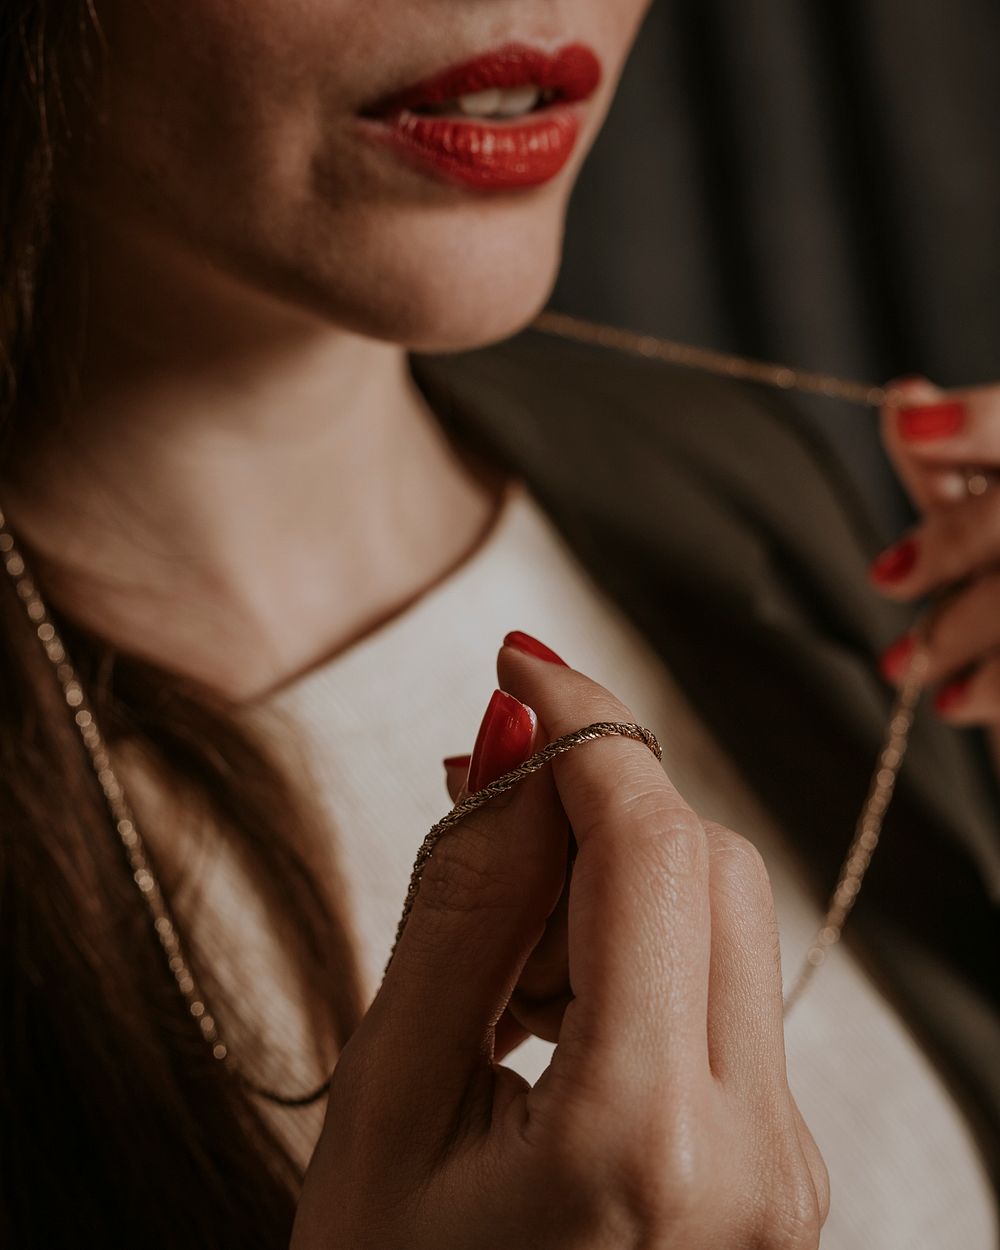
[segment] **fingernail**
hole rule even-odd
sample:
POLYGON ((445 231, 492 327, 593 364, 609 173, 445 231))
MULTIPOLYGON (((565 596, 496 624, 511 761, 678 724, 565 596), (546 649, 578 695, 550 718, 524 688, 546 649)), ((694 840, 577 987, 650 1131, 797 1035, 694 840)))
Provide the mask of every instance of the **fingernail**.
POLYGON ((972 679, 970 675, 963 678, 957 679, 944 686, 936 693, 933 702, 937 712, 946 714, 952 711, 964 700, 972 679))
POLYGON ((473 793, 523 762, 529 753, 536 720, 533 710, 498 688, 493 693, 478 731, 470 763, 467 785, 469 793, 473 793))
POLYGON ((893 681, 907 668, 915 646, 915 641, 911 635, 904 635, 885 650, 880 658, 879 665, 883 676, 889 681, 893 681))
POLYGON ((457 787, 460 793, 464 794, 468 792, 467 781, 471 756, 466 754, 461 756, 447 757, 442 760, 445 771, 445 783, 449 791, 457 787))
POLYGON ((914 567, 917 557, 917 545, 914 539, 907 538, 884 551, 875 559, 870 567, 870 575, 877 583, 890 584, 902 580, 914 567))
POLYGON ((951 401, 942 403, 900 408, 898 416, 898 426, 901 437, 910 441, 928 441, 948 437, 959 431, 964 426, 966 414, 965 405, 951 401))
POLYGON ((544 660, 568 667, 565 661, 547 646, 528 634, 517 630, 506 633, 503 643, 544 660))

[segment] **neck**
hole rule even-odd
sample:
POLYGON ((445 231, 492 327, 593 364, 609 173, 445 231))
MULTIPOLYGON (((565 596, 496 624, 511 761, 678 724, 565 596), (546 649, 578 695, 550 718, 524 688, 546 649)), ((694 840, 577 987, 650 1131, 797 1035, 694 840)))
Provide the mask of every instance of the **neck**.
POLYGON ((31 413, 31 445, 24 444, 1 498, 16 532, 60 571, 41 588, 53 604, 116 645, 202 680, 236 701, 257 698, 355 640, 399 610, 462 559, 488 525, 497 502, 499 477, 449 443, 412 380, 403 349, 345 332, 146 240, 126 240, 118 233, 105 249, 91 243, 85 341, 72 411, 62 423, 31 413))

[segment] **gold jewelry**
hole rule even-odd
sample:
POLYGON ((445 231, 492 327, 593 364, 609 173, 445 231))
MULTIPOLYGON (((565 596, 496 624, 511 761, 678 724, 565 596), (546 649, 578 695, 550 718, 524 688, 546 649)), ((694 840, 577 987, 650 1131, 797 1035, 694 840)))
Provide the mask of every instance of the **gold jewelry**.
POLYGON ((874 407, 896 402, 898 397, 896 392, 880 386, 723 353, 583 319, 547 309, 536 317, 532 327, 555 336, 582 342, 734 379, 744 380, 784 390, 793 390, 874 407))
MULTIPOLYGON (((85 692, 0 508, 0 557, 52 666, 103 792, 136 885, 152 919, 154 930, 185 1004, 216 1059, 258 1096, 291 1108, 311 1104, 328 1091, 331 1079, 303 1095, 287 1096, 256 1085, 241 1072, 224 1040, 188 963, 178 931, 85 692)), ((918 642, 896 698, 872 783, 821 926, 785 1001, 786 1015, 838 939, 856 899, 876 845, 904 756, 927 665, 923 621, 917 630, 918 642)), ((545 332, 733 378, 875 406, 895 402, 895 394, 884 388, 727 355, 590 322, 547 311, 533 324, 545 332)), ((517 767, 464 799, 431 828, 419 848, 393 946, 386 964, 387 971, 410 913, 424 867, 441 835, 472 811, 548 763, 558 754, 601 736, 617 734, 643 741, 659 760, 663 756, 655 735, 643 726, 626 722, 597 722, 555 740, 517 767)), ((980 493, 967 476, 969 493, 980 493)))
POLYGON ((511 770, 467 796, 430 829, 418 851, 393 945, 382 976, 387 972, 405 927, 416 896, 424 867, 441 835, 448 829, 488 801, 512 788, 522 779, 537 771, 556 756, 585 742, 611 734, 627 736, 644 742, 658 760, 662 761, 662 752, 655 734, 641 725, 631 722, 597 722, 558 738, 511 770))
MULTIPOLYGON (((914 629, 914 648, 894 698, 884 739, 861 812, 821 923, 784 1000, 785 1017, 804 992, 832 946, 837 943, 857 897, 878 841, 904 758, 929 661, 926 644, 932 608, 927 610, 914 629)), ((894 389, 717 352, 547 310, 537 317, 532 327, 555 336, 779 389, 809 393, 875 408, 899 405, 905 397, 894 389)), ((982 494, 989 484, 980 471, 967 470, 965 479, 969 494, 982 494)))
POLYGON ((990 474, 985 468, 974 466, 966 466, 962 471, 966 493, 970 496, 979 496, 984 494, 990 489, 990 474))

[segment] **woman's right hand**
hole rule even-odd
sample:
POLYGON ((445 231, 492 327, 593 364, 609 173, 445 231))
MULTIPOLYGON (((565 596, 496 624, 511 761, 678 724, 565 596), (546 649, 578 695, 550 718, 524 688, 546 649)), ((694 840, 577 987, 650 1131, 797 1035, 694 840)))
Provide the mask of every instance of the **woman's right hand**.
MULTIPOLYGON (((336 1065, 322 1134, 304 1180, 291 1245, 293 1250, 480 1250, 518 1247, 554 1250, 645 1248, 814 1250, 829 1205, 827 1171, 786 1083, 777 933, 768 876, 758 852, 740 836, 701 821, 681 798, 645 744, 613 735, 575 747, 445 832, 427 864, 412 911, 379 992, 336 1065), (566 873, 567 817, 578 847, 569 888, 568 961, 571 989, 551 1063, 534 1086, 494 1059, 494 1028, 562 890, 566 873)), ((497 657, 500 686, 536 711, 546 742, 595 721, 636 719, 628 708, 584 674, 504 645, 497 657)))

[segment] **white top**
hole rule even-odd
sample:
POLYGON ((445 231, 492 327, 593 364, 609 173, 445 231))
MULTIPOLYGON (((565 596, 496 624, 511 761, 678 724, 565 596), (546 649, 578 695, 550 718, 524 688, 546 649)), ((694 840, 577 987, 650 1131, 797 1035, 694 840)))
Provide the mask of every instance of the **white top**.
MULTIPOLYGON (((374 996, 390 951, 416 851, 426 831, 450 808, 441 758, 469 752, 496 678, 494 657, 505 633, 519 628, 543 640, 573 665, 613 691, 662 743, 664 767, 688 802, 704 817, 726 824, 754 842, 765 857, 774 890, 786 980, 796 970, 820 918, 773 823, 695 714, 658 655, 583 568, 523 482, 514 481, 491 532, 464 563, 401 614, 243 713, 293 763, 303 751, 331 829, 331 849, 347 879, 368 1001, 374 996)), ((969 1131, 927 1058, 844 946, 838 946, 788 1018, 785 1041, 791 1087, 831 1172, 832 1208, 822 1239, 823 1250, 995 1250, 999 1237, 992 1193, 969 1131)), ((309 1056, 306 1027, 261 910, 225 848, 203 830, 193 831, 187 865, 199 903, 186 893, 176 901, 189 942, 200 945, 254 1024, 253 1037, 274 1085, 284 1092, 314 1086, 320 1070, 309 1056), (222 964, 222 935, 233 959, 222 964)), ((261 1108, 306 1162, 322 1123, 323 1101, 310 1109, 261 1108)), ((504 1061, 533 1082, 554 1048, 531 1038, 504 1061)))

